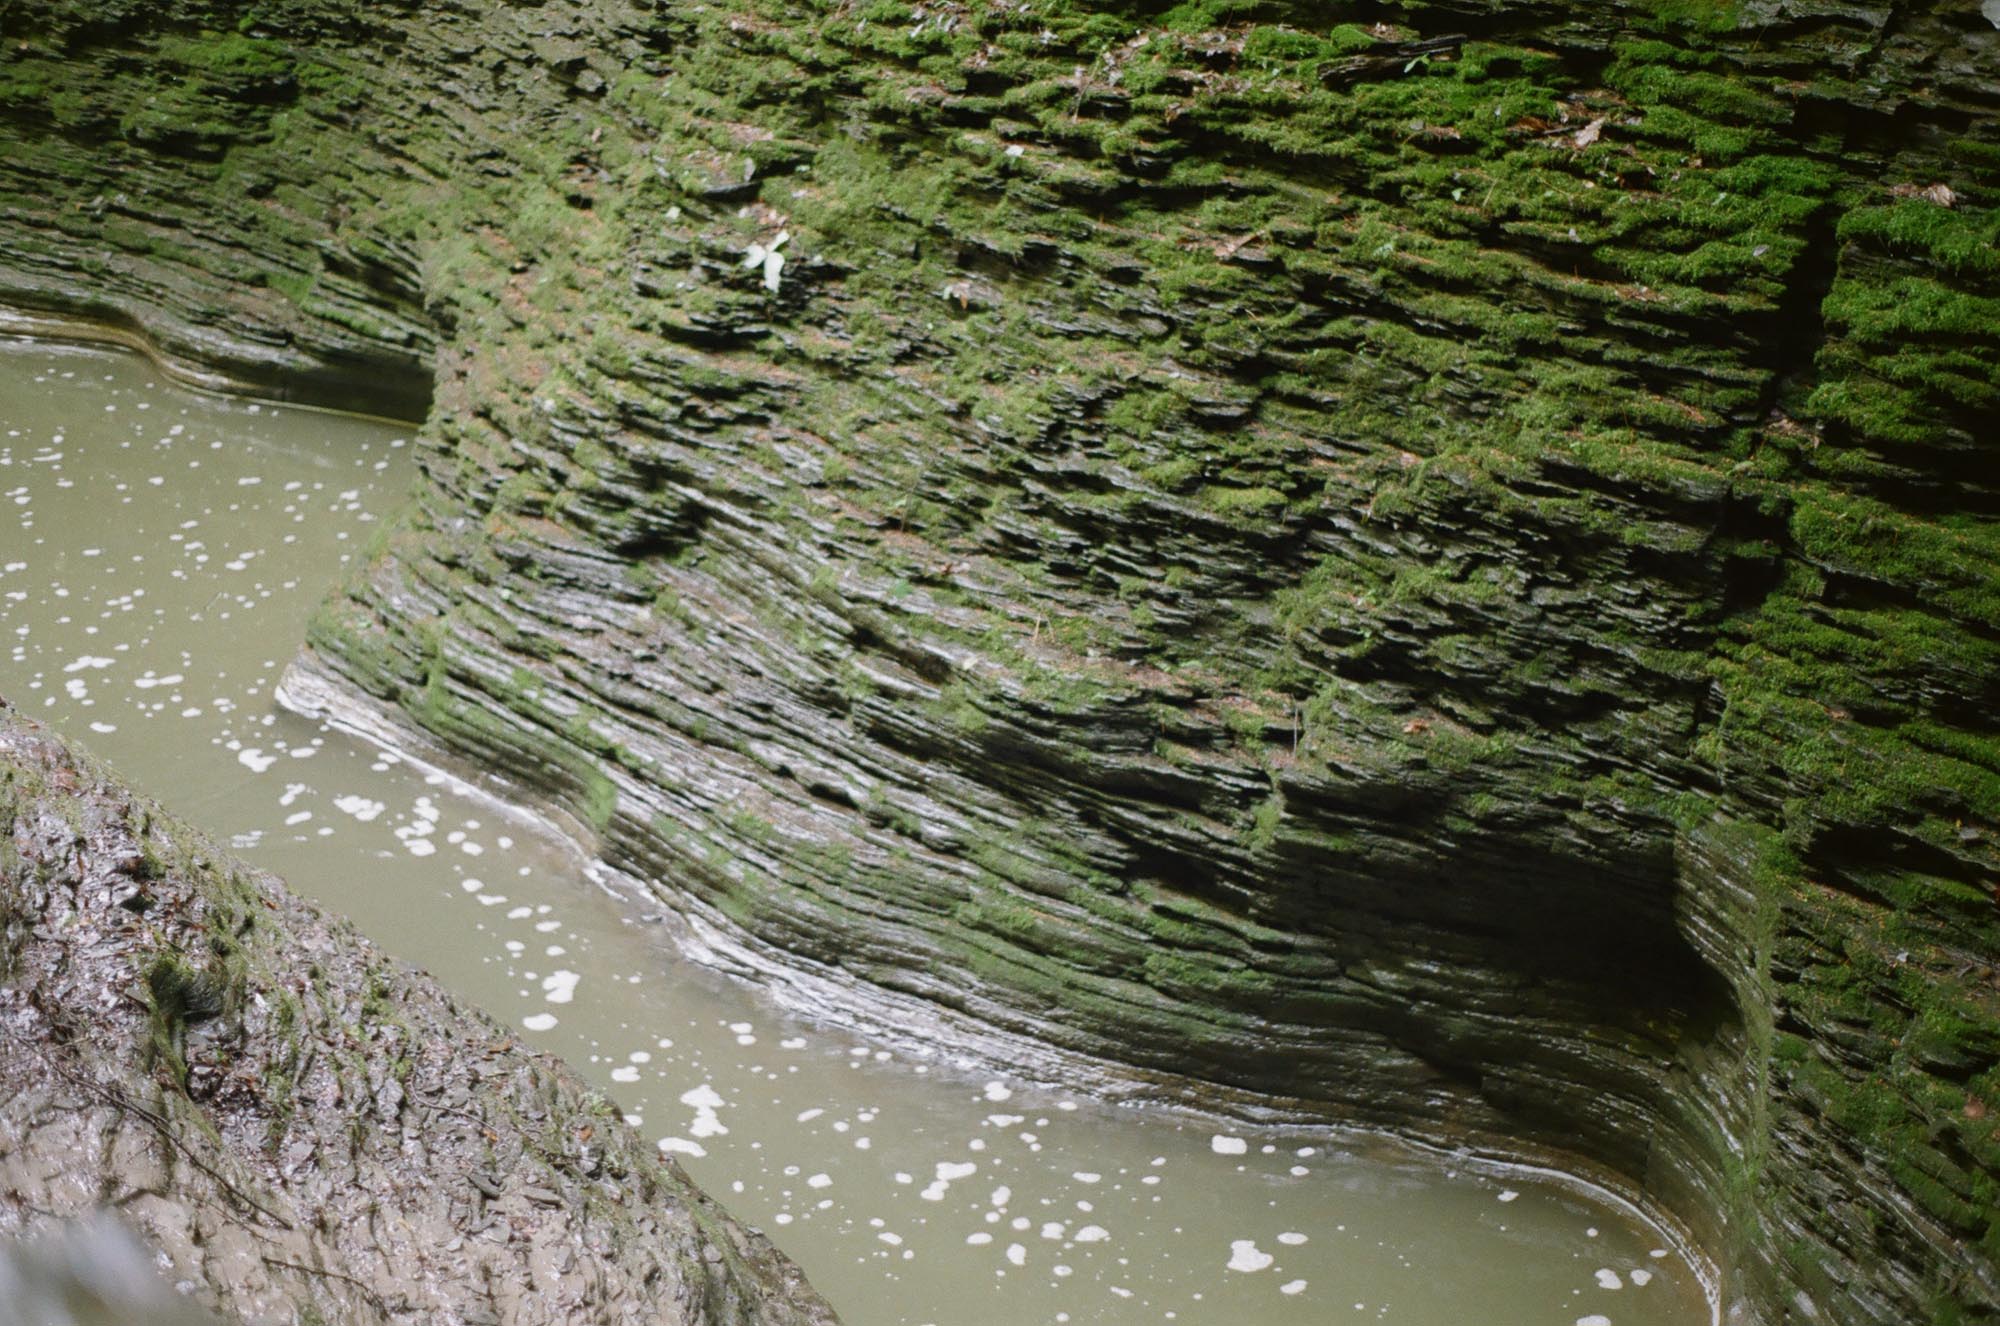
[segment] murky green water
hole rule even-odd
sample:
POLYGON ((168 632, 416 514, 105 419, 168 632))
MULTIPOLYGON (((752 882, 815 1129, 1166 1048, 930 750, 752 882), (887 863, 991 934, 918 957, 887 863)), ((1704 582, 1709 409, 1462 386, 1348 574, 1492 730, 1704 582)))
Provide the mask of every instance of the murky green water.
POLYGON ((957 1066, 943 1047, 928 1057, 884 1049, 786 1017, 750 988, 674 957, 634 904, 593 885, 571 853, 441 778, 273 706, 272 690, 317 599, 409 487, 407 445, 382 424, 184 394, 130 356, 0 342, 0 693, 106 756, 144 789, 290 881, 588 1074, 742 1218, 771 1232, 855 1326, 1169 1322, 1253 1326, 1382 1321, 1420 1326, 1692 1326, 1712 1319, 1692 1269, 1633 1217, 1531 1176, 1470 1172, 1371 1143, 1299 1130, 1265 1132, 1168 1112, 1115 1107, 957 1066))

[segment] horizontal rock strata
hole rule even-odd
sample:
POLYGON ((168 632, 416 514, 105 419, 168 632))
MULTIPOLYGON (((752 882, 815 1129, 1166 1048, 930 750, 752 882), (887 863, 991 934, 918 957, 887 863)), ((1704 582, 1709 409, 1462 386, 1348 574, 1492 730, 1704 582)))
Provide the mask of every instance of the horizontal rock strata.
POLYGON ((2000 33, 1976 2, 1311 5, 601 3, 120 5, 118 23, 30 0, 0 56, 0 288, 17 304, 115 318, 254 380, 435 372, 417 501, 365 574, 320 616, 296 688, 333 678, 570 816, 611 862, 753 950, 1126 1067, 1164 1090, 1253 1092, 1269 1109, 1562 1150, 1640 1184, 1704 1235, 1747 1319, 1857 1323, 2000 1319, 2000 741, 2000 497, 1989 461, 2000 374, 2000 33))

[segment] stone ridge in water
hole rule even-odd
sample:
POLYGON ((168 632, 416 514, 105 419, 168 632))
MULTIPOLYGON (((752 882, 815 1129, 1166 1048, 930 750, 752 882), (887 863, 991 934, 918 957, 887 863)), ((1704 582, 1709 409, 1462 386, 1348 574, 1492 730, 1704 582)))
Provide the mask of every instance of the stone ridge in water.
POLYGON ((499 1025, 457 1004, 427 976, 391 962, 358 935, 134 796, 104 769, 0 705, 0 1139, 0 1235, 111 1206, 168 1260, 168 1277, 234 1321, 683 1323, 687 1326, 833 1326, 832 1312, 763 1236, 737 1225, 564 1067, 525 1050, 499 1025))
POLYGON ((813 3, 185 4, 25 0, 0 51, 0 289, 15 303, 139 324, 177 354, 268 379, 299 364, 326 390, 370 364, 436 369, 419 500, 368 571, 314 626, 314 659, 448 745, 563 803, 612 861, 767 950, 1079 1051, 1405 1131, 1553 1145, 1623 1172, 1704 1233, 1745 1312, 1797 1321, 1884 1323, 2000 1317, 2000 736, 2000 504, 1987 435, 2000 400, 2000 33, 1972 2, 1786 5, 1710 0, 1399 7, 1397 25, 1358 27, 1340 6, 813 3))

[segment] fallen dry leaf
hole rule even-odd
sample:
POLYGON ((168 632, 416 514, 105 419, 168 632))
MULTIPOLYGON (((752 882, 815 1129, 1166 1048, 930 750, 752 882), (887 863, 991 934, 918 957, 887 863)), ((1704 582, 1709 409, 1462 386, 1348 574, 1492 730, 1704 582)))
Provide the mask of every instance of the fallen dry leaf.
POLYGON ((1908 183, 1891 186, 1890 192, 1892 196, 1905 199, 1920 198, 1942 207, 1949 208, 1955 206, 1958 196, 1951 187, 1943 183, 1936 183, 1926 186, 1908 183))

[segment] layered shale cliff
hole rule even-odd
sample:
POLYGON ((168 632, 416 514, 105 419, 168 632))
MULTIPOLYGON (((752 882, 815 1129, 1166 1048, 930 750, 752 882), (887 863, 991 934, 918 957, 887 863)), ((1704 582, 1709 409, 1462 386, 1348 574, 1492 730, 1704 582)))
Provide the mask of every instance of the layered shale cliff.
POLYGON ((894 1019, 923 1008, 1124 1068, 1157 1091, 1566 1154, 1643 1188, 1707 1242, 1746 1321, 2000 1321, 2000 482, 2000 29, 1977 0, 1348 5, 554 0, 540 5, 16 0, 0 52, 0 300, 149 336, 170 359, 286 393, 407 408, 433 391, 413 509, 316 625, 291 694, 365 722, 355 695, 571 818, 607 858, 712 933, 894 1019))

